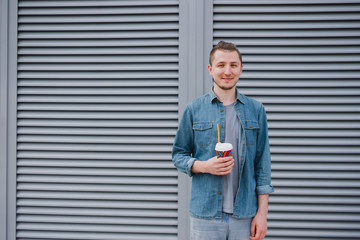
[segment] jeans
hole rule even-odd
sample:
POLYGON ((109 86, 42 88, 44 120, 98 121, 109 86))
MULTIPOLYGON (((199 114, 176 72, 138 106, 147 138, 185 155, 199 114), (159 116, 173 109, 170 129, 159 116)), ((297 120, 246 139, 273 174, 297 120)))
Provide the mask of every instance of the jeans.
POLYGON ((191 240, 249 240, 250 234, 250 230, 252 218, 239 219, 235 218, 230 214, 222 213, 222 219, 202 219, 190 217, 190 228, 191 240))

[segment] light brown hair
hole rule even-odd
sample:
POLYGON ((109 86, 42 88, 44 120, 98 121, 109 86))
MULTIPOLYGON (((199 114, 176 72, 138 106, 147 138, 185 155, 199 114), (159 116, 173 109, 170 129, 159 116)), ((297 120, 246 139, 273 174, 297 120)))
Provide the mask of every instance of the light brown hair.
POLYGON ((239 56, 240 62, 242 65, 242 56, 240 52, 237 48, 236 45, 230 42, 221 41, 211 50, 209 60, 209 64, 212 65, 213 58, 216 51, 218 50, 227 51, 231 51, 229 52, 235 51, 237 52, 239 56))

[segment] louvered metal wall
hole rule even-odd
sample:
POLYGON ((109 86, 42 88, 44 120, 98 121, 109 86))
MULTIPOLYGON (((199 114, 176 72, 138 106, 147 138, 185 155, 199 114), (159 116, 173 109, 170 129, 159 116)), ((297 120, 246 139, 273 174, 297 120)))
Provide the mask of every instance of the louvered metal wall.
POLYGON ((270 138, 272 157, 272 177, 276 192, 270 199, 268 239, 360 239, 360 152, 359 148, 360 124, 360 82, 359 78, 360 46, 360 1, 306 1, 228 1, 214 0, 214 45, 221 39, 235 42, 244 55, 244 71, 237 86, 242 92, 263 102, 268 112, 270 138))
POLYGON ((178 121, 178 41, 179 7, 178 1, 167 0, 159 1, 35 1, 21 0, 18 5, 18 118, 17 173, 17 239, 155 239, 177 239, 177 185, 177 172, 171 162, 171 148, 178 121))

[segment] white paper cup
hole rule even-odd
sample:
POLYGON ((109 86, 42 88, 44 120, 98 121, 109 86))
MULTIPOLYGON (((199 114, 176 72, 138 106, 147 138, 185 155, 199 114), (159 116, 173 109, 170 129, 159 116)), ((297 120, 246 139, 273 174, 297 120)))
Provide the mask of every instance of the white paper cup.
POLYGON ((233 147, 231 143, 217 143, 215 147, 216 153, 218 158, 223 157, 227 157, 232 156, 232 151, 233 147))

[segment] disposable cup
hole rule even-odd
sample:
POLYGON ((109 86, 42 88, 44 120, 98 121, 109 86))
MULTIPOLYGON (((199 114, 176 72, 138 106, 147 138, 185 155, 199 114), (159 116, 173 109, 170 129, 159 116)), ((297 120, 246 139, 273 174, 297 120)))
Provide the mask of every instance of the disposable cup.
POLYGON ((216 153, 218 158, 223 157, 227 157, 232 156, 232 151, 233 147, 231 143, 219 143, 221 142, 217 143, 215 147, 216 153))

